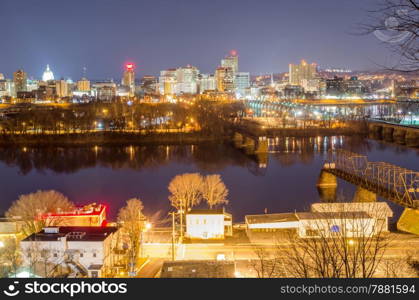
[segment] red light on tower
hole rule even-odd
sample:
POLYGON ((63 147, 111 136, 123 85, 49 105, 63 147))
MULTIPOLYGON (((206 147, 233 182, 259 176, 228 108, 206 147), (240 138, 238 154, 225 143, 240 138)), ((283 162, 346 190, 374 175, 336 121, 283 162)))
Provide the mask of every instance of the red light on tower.
POLYGON ((231 56, 237 56, 237 51, 235 50, 231 50, 230 52, 231 56))
POLYGON ((133 70, 135 66, 134 65, 133 63, 127 63, 125 66, 128 71, 129 71, 133 70))

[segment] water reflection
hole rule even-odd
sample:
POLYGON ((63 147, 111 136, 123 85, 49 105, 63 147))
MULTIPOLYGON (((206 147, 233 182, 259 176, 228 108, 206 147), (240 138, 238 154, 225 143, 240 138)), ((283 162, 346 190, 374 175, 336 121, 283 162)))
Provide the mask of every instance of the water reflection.
POLYGON ((200 169, 207 172, 217 172, 229 166, 236 166, 245 167, 255 175, 264 175, 265 171, 269 164, 269 159, 277 160, 282 167, 290 166, 297 163, 310 164, 316 154, 324 154, 333 149, 345 147, 353 151, 368 152, 370 145, 365 139, 354 137, 331 136, 333 137, 281 138, 269 139, 269 154, 259 154, 255 156, 248 156, 227 143, 223 144, 175 145, 129 146, 125 147, 105 146, 81 147, 14 147, 0 148, 0 161, 11 167, 17 167, 23 176, 34 170, 41 172, 48 170, 58 173, 74 173, 86 168, 101 167, 115 169, 130 169, 134 170, 151 169, 162 167, 170 163, 194 164, 200 169))

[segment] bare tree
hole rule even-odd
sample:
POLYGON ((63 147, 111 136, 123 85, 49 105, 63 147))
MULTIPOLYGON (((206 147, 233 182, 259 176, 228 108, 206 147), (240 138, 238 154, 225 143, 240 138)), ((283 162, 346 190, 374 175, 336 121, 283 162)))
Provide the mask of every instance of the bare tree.
POLYGON ((228 190, 218 174, 213 175, 208 175, 203 179, 202 192, 202 198, 206 201, 210 208, 212 208, 217 205, 222 204, 227 204, 228 202, 227 198, 228 190))
POLYGON ((405 72, 417 72, 419 68, 419 2, 416 0, 381 0, 378 9, 370 12, 372 20, 369 24, 362 25, 362 33, 373 33, 400 58, 390 69, 405 72))
POLYGON ((171 181, 168 188, 170 192, 169 200, 173 206, 177 209, 180 215, 180 237, 183 238, 183 223, 184 215, 194 206, 199 204, 202 198, 202 190, 203 180, 201 175, 197 173, 187 173, 175 176, 171 181))
POLYGON ((281 252, 276 250, 273 252, 268 250, 263 247, 255 246, 254 248, 254 252, 256 256, 256 259, 251 260, 250 264, 253 270, 255 271, 258 278, 271 278, 286 277, 286 268, 284 265, 285 259, 281 256, 281 252))
POLYGON ((4 243, 0 250, 0 277, 15 277, 17 273, 18 269, 22 265, 22 260, 21 253, 17 239, 7 239, 4 243))
POLYGON ((290 240, 291 245, 288 251, 289 262, 286 265, 290 274, 296 277, 345 278, 369 278, 373 277, 383 260, 383 256, 388 245, 389 241, 384 222, 380 222, 375 211, 375 218, 371 218, 366 212, 353 212, 345 210, 345 206, 342 206, 342 210, 332 214, 328 212, 315 212, 316 219, 311 220, 304 228, 305 234, 298 237, 292 236, 290 240))
POLYGON ((137 263, 139 256, 139 251, 142 243, 141 239, 144 228, 145 219, 143 213, 142 214, 143 206, 141 200, 136 198, 131 199, 127 200, 126 205, 119 210, 118 217, 118 221, 121 225, 121 229, 123 233, 126 238, 128 246, 128 255, 129 269, 132 273, 136 268, 137 263))
POLYGON ((74 204, 67 199, 64 195, 54 190, 44 191, 39 191, 33 193, 22 195, 11 206, 6 213, 6 217, 11 218, 17 218, 25 222, 22 229, 26 235, 29 235, 39 231, 46 226, 54 226, 58 225, 63 221, 58 217, 46 217, 50 213, 52 214, 65 211, 70 211, 74 209, 74 204))

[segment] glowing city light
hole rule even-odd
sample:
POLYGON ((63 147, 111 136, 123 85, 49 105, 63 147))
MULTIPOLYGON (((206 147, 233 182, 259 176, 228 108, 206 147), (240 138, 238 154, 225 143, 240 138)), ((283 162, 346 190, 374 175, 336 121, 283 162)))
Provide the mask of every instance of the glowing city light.
POLYGON ((133 70, 135 66, 134 65, 133 63, 127 63, 125 66, 127 70, 133 70))

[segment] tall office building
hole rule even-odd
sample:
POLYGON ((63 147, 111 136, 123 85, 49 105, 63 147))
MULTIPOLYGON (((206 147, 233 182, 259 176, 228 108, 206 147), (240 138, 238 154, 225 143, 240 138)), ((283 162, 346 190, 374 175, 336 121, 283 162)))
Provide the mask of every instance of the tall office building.
POLYGON ((167 69, 169 70, 164 70, 160 72, 159 81, 159 90, 160 94, 165 95, 172 95, 176 93, 176 69, 167 69))
POLYGON ((233 50, 232 50, 228 56, 221 60, 221 67, 224 67, 231 68, 234 75, 239 71, 238 60, 238 56, 237 51, 233 50))
POLYGON ((205 92, 206 91, 212 91, 216 90, 216 81, 214 76, 209 74, 200 74, 198 80, 198 89, 201 94, 205 92))
POLYGON ((218 67, 215 72, 215 77, 217 86, 217 90, 220 92, 233 92, 235 88, 234 81, 234 74, 231 67, 218 67))
POLYGON ((315 79, 315 78, 317 74, 317 66, 315 63, 309 64, 304 60, 303 59, 299 65, 291 64, 289 66, 289 83, 292 85, 302 85, 304 79, 306 80, 310 80, 315 79))
POLYGON ((129 94, 131 97, 134 96, 135 92, 135 70, 134 72, 135 67, 133 63, 127 63, 125 66, 125 71, 123 75, 122 81, 122 85, 123 85, 129 88, 129 94))
POLYGON ((155 93, 157 89, 157 85, 158 81, 156 77, 151 75, 145 75, 141 78, 140 83, 140 85, 143 92, 147 94, 153 94, 155 93))
POLYGON ((237 72, 235 75, 235 83, 236 91, 239 95, 243 97, 244 96, 250 92, 250 73, 248 72, 237 72))
POLYGON ((47 65, 46 70, 44 72, 42 78, 42 80, 46 82, 47 81, 54 80, 54 75, 50 68, 48 64, 47 65))
POLYGON ((22 70, 19 70, 15 72, 14 71, 13 78, 15 88, 15 92, 22 92, 27 91, 27 73, 22 70))
POLYGON ((198 79, 199 71, 196 67, 188 65, 188 66, 176 69, 176 94, 186 93, 189 94, 196 94, 198 91, 198 79))
POLYGON ((1 72, 0 74, 0 80, 4 80, 5 78, 3 74, 1 72))
POLYGON ((58 79, 55 83, 55 87, 57 96, 61 98, 66 97, 70 96, 69 95, 68 83, 63 79, 59 80, 58 79))
POLYGON ((88 79, 84 78, 83 78, 77 82, 77 90, 80 91, 85 92, 89 92, 90 90, 90 81, 88 79))

